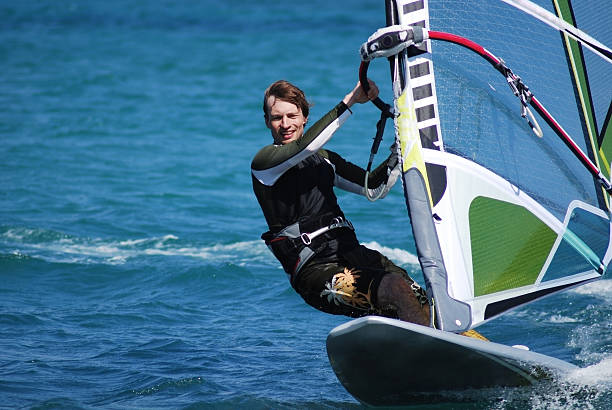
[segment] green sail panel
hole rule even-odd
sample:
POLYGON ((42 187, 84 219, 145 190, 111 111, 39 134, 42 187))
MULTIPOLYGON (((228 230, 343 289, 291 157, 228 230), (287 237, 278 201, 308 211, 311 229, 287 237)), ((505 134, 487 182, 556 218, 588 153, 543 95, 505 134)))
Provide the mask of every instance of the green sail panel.
POLYGON ((485 197, 477 197, 470 203, 469 214, 469 220, 475 297, 534 284, 544 265, 557 237, 556 233, 524 207, 507 202, 485 197))

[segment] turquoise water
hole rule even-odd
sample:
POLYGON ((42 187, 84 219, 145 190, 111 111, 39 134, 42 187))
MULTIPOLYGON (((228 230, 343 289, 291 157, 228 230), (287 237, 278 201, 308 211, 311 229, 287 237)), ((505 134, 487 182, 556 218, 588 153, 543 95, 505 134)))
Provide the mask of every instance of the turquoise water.
MULTIPOLYGON (((305 305, 291 289, 281 269, 258 237, 266 226, 251 190, 249 168, 251 156, 271 138, 262 121, 261 98, 266 85, 281 77, 298 83, 313 100, 312 119, 324 113, 357 82, 358 46, 383 22, 382 1, 352 1, 350 14, 346 4, 318 1, 297 3, 220 1, 106 1, 0 1, 0 249, 0 408, 356 408, 360 406, 339 384, 329 365, 325 349, 327 332, 348 318, 325 315, 305 305)), ((483 395, 451 397, 446 408, 606 408, 612 401, 612 282, 608 279, 525 306, 481 327, 483 334, 500 343, 529 345, 531 349, 583 366, 581 371, 538 388, 498 389, 483 395)), ((384 200, 373 204, 349 194, 339 193, 342 207, 355 224, 361 241, 382 251, 421 280, 400 186, 384 200), (396 235, 398 225, 407 233, 396 235)), ((366 165, 377 113, 374 106, 362 105, 329 145, 355 163, 366 165)), ((381 89, 386 73, 380 66, 381 89)))

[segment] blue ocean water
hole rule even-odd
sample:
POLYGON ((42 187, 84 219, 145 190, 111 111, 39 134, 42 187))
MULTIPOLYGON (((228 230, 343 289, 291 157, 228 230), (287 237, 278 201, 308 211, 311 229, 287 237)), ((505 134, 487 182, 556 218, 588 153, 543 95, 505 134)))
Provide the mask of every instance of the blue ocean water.
MULTIPOLYGON (((306 306, 290 287, 285 275, 259 238, 266 226, 252 192, 249 171, 251 156, 271 138, 264 125, 261 107, 263 89, 281 77, 300 85, 314 103, 311 119, 323 114, 356 84, 359 45, 385 21, 381 2, 362 0, 335 3, 321 0, 294 3, 226 1, 29 1, 0 3, 0 281, 0 408, 357 408, 361 406, 341 386, 330 367, 325 350, 326 333, 349 318, 326 315, 306 306)), ((576 363, 582 370, 536 388, 498 389, 479 396, 454 397, 443 408, 608 408, 612 403, 612 281, 607 279, 525 306, 479 328, 490 339, 507 344, 527 344, 532 350, 576 363)), ((385 200, 373 204, 349 194, 338 193, 343 209, 356 225, 360 240, 380 250, 421 280, 401 191, 398 185, 385 200)), ((378 112, 370 105, 362 105, 329 145, 352 161, 365 166, 378 112)))

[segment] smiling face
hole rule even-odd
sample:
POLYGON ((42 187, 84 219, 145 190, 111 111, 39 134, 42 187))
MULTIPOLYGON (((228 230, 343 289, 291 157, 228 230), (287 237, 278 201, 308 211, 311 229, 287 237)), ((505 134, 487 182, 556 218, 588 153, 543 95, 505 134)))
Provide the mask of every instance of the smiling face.
POLYGON ((274 96, 270 96, 267 100, 267 112, 266 125, 271 131, 275 144, 287 144, 300 138, 304 132, 304 126, 307 120, 302 111, 298 106, 290 102, 282 100, 274 96))

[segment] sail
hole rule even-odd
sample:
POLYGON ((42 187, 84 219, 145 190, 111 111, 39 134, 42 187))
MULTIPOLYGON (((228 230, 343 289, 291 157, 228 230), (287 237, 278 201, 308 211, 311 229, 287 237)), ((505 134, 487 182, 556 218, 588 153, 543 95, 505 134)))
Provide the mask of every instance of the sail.
MULTIPOLYGON (((600 278, 604 273, 612 256, 608 193, 564 142, 542 120, 543 137, 537 136, 522 115, 521 105, 508 86, 508 81, 481 56, 455 44, 430 40, 404 51, 391 61, 396 111, 401 112, 395 123, 401 150, 404 189, 419 259, 436 313, 436 326, 444 330, 461 331, 478 325, 510 309, 560 290, 600 278)), ((611 139, 610 113, 612 65, 574 40, 506 3, 487 0, 387 0, 387 24, 415 25, 468 38, 499 56, 558 121, 580 151, 609 177, 611 139)), ((591 1, 578 8, 567 0, 537 1, 541 7, 610 45, 610 8, 602 3, 598 8, 591 1)))

